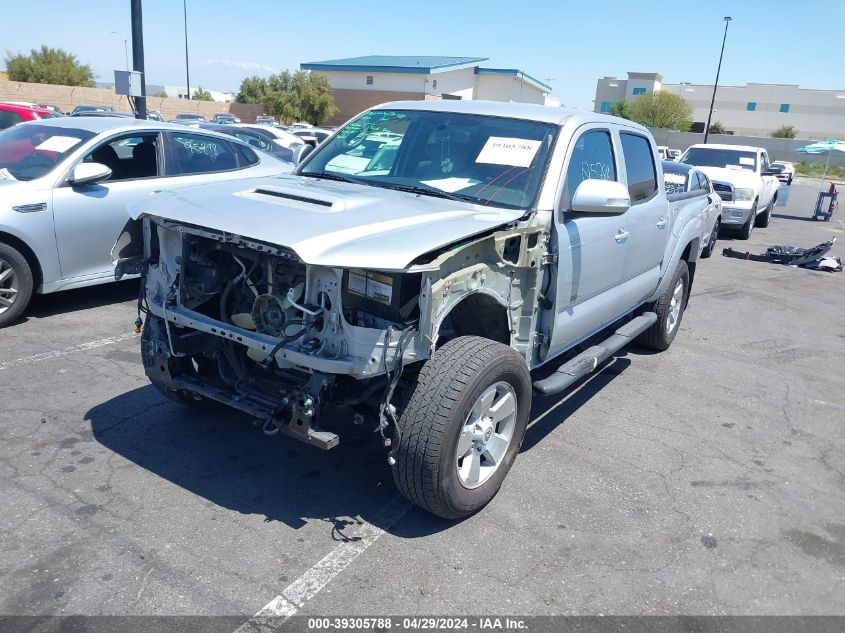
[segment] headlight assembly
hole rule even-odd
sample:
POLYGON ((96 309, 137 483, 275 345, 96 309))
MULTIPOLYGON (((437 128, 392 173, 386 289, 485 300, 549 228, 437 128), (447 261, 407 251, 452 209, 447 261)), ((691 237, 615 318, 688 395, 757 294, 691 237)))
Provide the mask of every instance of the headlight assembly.
POLYGON ((734 194, 735 200, 740 201, 749 201, 753 199, 754 195, 754 190, 749 188, 735 188, 734 194))

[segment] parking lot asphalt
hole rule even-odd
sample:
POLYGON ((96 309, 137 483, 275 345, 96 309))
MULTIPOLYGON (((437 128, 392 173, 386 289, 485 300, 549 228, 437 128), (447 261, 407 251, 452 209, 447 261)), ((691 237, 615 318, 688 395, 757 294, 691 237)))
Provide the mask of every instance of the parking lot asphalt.
POLYGON ((713 257, 699 264, 689 306, 672 349, 656 355, 631 347, 570 393, 536 401, 523 449, 497 498, 481 512, 457 524, 436 519, 398 499, 381 447, 367 429, 326 453, 280 436, 267 438, 240 413, 196 414, 162 398, 144 378, 133 328, 136 282, 37 297, 26 320, 0 332, 0 614, 217 614, 250 616, 270 603, 308 614, 845 614, 845 378, 844 275, 721 257, 721 247, 761 252, 772 243, 810 246, 845 232, 844 213, 826 223, 808 221, 819 183, 797 181, 767 229, 756 229, 748 242, 724 238, 713 257))

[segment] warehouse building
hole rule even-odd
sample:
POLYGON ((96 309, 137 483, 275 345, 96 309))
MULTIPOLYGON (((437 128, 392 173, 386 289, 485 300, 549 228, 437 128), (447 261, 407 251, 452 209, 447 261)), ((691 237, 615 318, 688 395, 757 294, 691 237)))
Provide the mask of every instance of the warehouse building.
POLYGON ((508 68, 489 68, 480 66, 489 59, 481 57, 388 56, 371 55, 360 57, 304 63, 300 65, 300 69, 325 74, 331 86, 337 111, 328 123, 336 125, 344 122, 363 110, 383 102, 398 100, 452 99, 478 99, 560 105, 559 101, 549 96, 551 87, 521 70, 508 68))
MULTIPOLYGON (((716 95, 712 122, 720 122, 728 131, 737 135, 768 136, 782 125, 791 125, 796 129, 798 138, 809 139, 845 138, 845 90, 822 90, 801 88, 797 85, 748 83, 744 86, 719 85, 716 95)), ((683 83, 675 84, 664 83, 662 74, 629 72, 627 80, 608 76, 598 80, 594 108, 595 112, 609 112, 613 103, 631 99, 641 94, 657 90, 665 90, 683 97, 693 108, 694 131, 704 131, 713 92, 713 85, 683 83)))

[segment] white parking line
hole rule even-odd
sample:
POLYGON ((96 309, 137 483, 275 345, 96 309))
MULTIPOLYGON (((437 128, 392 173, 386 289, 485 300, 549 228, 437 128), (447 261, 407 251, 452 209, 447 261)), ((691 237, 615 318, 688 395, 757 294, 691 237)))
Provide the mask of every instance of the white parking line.
POLYGON ((384 506, 371 523, 365 521, 349 540, 342 542, 312 567, 293 582, 238 629, 234 633, 254 633, 260 631, 270 631, 281 625, 298 611, 306 602, 312 598, 407 513, 412 505, 404 499, 397 497, 384 506))
POLYGON ((138 334, 130 333, 88 342, 66 348, 38 354, 0 363, 0 370, 59 357, 100 347, 113 344, 134 338, 138 338, 138 334))

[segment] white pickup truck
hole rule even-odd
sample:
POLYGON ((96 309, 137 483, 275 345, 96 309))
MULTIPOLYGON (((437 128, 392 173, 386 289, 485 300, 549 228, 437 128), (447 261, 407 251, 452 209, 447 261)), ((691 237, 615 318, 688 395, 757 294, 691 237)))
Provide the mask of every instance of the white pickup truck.
POLYGON ((457 518, 475 511, 493 498, 517 455, 528 424, 533 391, 544 395, 562 392, 634 339, 653 350, 666 350, 677 334, 709 225, 705 222, 713 193, 698 185, 667 195, 654 140, 644 127, 622 119, 569 109, 510 103, 446 100, 393 102, 364 112, 319 146, 289 175, 157 193, 130 209, 132 219, 113 250, 117 275, 140 271, 145 289, 138 310, 144 317, 141 351, 146 373, 155 387, 181 404, 199 408, 226 405, 257 417, 268 436, 280 432, 325 449, 336 446, 347 422, 370 423, 383 439, 399 490, 413 502, 439 516, 457 518), (375 152, 368 164, 340 158, 358 158, 375 133, 393 134, 389 151, 375 152), (553 363, 556 369, 533 381, 530 370, 553 363))
POLYGON ((759 147, 735 145, 707 144, 691 145, 681 158, 680 162, 696 166, 710 178, 714 189, 723 200, 721 224, 723 228, 735 228, 740 239, 749 239, 754 227, 765 228, 769 224, 773 208, 777 200, 780 183, 777 177, 767 174, 770 164, 767 151, 759 147))

